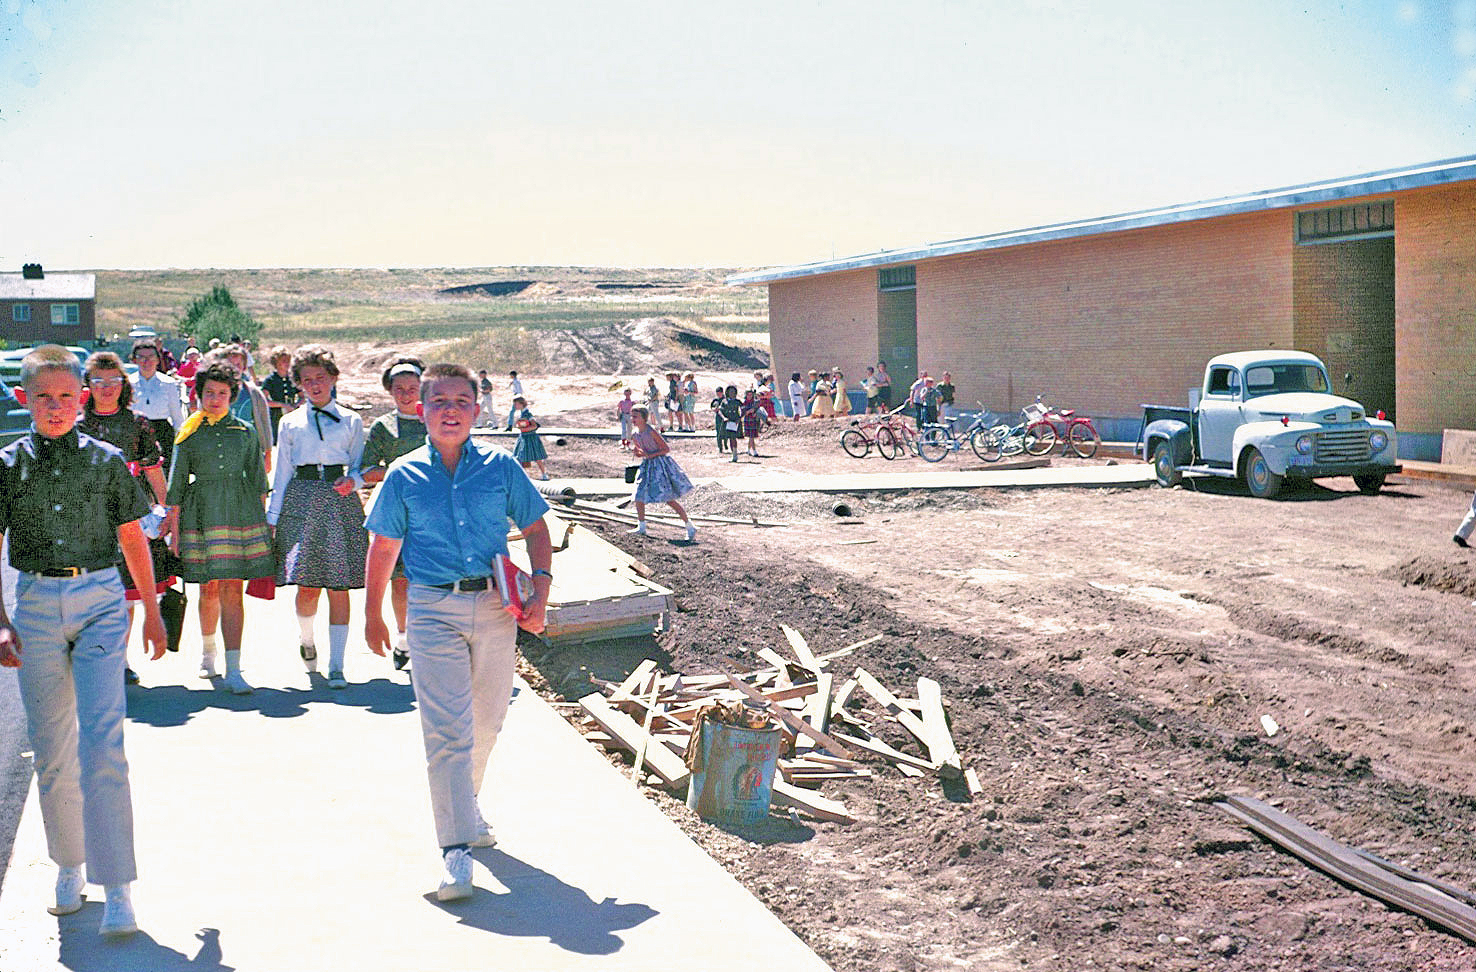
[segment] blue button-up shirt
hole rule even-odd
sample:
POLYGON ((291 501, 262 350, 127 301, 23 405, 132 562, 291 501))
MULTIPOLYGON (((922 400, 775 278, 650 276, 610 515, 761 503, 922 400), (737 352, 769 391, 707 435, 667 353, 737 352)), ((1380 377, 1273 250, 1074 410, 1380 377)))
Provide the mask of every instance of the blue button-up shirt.
POLYGON ((469 441, 464 446, 453 477, 447 472, 435 447, 429 442, 392 463, 374 495, 365 525, 371 533, 403 540, 402 557, 406 576, 416 584, 447 584, 463 578, 490 576, 495 555, 507 553, 506 536, 510 519, 520 531, 533 525, 550 508, 515 459, 503 450, 469 441))

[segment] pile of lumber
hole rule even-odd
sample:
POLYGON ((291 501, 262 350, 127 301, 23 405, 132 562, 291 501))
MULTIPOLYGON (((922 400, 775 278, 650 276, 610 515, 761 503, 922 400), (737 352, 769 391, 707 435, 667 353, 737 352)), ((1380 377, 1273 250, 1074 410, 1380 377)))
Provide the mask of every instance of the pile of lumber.
POLYGON ((635 754, 634 779, 684 792, 690 778, 684 757, 692 741, 697 713, 712 703, 744 702, 764 710, 783 730, 784 740, 773 789, 773 803, 821 820, 850 823, 856 819, 842 804, 814 792, 823 782, 869 779, 877 762, 889 764, 908 777, 966 778, 971 794, 982 791, 974 770, 965 770, 953 740, 939 686, 933 679, 919 678, 916 699, 898 697, 862 667, 844 678, 831 671, 832 664, 882 636, 878 635, 828 653, 816 654, 797 630, 780 624, 792 659, 768 647, 757 650, 766 667, 746 671, 733 662, 726 671, 708 674, 661 673, 653 660, 643 661, 622 683, 594 680, 599 689, 574 704, 585 723, 586 737, 607 748, 635 754), (901 726, 916 742, 921 755, 904 752, 882 741, 878 729, 887 719, 901 726))

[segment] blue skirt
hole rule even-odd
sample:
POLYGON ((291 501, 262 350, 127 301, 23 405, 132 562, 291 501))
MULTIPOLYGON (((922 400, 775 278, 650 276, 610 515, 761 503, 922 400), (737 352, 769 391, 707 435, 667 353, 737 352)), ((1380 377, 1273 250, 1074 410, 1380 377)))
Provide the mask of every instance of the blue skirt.
POLYGON ((693 490, 691 482, 678 465, 668 454, 643 459, 637 473, 634 500, 645 503, 661 503, 679 499, 693 490))
POLYGON ((533 432, 520 434, 513 453, 515 459, 521 463, 525 463, 547 459, 547 453, 537 433, 533 432))

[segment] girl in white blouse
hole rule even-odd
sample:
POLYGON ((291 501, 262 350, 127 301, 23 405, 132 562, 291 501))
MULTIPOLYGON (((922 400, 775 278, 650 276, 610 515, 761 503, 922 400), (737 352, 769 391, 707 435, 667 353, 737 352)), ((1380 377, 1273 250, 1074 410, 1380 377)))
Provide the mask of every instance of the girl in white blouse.
POLYGON ((278 428, 277 463, 267 521, 273 525, 278 585, 297 585, 296 612, 300 627, 300 654, 310 673, 318 668, 314 629, 320 590, 328 590, 330 655, 328 686, 337 689, 346 687, 344 664, 349 626, 349 590, 363 588, 367 543, 363 508, 356 490, 364 485, 360 469, 365 440, 363 422, 357 414, 338 405, 333 394, 339 372, 332 352, 319 344, 300 347, 292 361, 292 377, 305 396, 306 406, 284 416, 278 428))

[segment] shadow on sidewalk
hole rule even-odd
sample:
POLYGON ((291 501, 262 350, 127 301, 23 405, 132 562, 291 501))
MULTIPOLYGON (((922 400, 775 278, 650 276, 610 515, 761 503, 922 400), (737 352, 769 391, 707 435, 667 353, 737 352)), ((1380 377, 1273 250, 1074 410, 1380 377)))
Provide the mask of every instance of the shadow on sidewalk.
POLYGON ((462 924, 496 935, 545 938, 562 949, 586 955, 608 955, 619 951, 625 943, 615 932, 636 927, 659 913, 653 908, 643 903, 618 903, 611 897, 595 903, 587 893, 536 867, 496 849, 472 850, 474 858, 489 869, 496 879, 510 890, 505 893, 491 893, 482 888, 471 900, 442 906, 432 893, 425 896, 430 903, 458 916, 462 924))
POLYGON ((125 939, 114 941, 105 940, 96 933, 103 905, 90 903, 77 913, 59 918, 59 961, 64 967, 81 972, 198 972, 234 972, 235 967, 224 964, 219 930, 207 927, 196 932, 196 937, 202 944, 194 958, 157 942, 143 930, 125 939))
POLYGON ((209 687, 202 679, 199 689, 176 685, 129 688, 127 695, 127 714, 130 721, 161 727, 182 726, 196 713, 212 708, 246 712, 255 711, 268 718, 290 718, 305 715, 310 704, 327 704, 360 707, 376 714, 400 714, 414 709, 414 693, 411 685, 383 678, 352 684, 347 689, 336 691, 328 689, 325 678, 312 678, 313 687, 308 689, 257 687, 251 695, 235 696, 219 687, 209 687))

